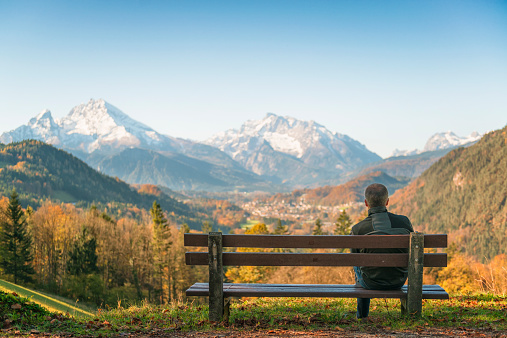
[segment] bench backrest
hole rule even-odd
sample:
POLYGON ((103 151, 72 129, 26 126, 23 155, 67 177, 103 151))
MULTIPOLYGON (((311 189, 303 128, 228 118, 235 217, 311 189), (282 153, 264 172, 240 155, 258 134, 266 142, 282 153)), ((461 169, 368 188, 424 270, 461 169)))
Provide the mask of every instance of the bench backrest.
MULTIPOLYGON (((222 252, 222 248, 235 248, 310 249, 369 248, 405 248, 410 249, 412 245, 421 251, 425 248, 447 248, 447 234, 426 235, 413 233, 419 236, 420 244, 410 242, 412 235, 390 235, 376 236, 372 235, 350 236, 310 236, 288 235, 242 235, 214 233, 206 234, 190 234, 184 234, 184 245, 194 247, 208 247, 208 252, 186 252, 186 265, 208 265, 213 256, 213 250, 215 250, 215 258, 219 251, 223 265, 242 266, 367 266, 390 267, 408 267, 410 254, 400 253, 373 254, 369 253, 330 253, 290 252, 222 252)), ((424 253, 421 263, 426 267, 447 267, 447 253, 424 253)))

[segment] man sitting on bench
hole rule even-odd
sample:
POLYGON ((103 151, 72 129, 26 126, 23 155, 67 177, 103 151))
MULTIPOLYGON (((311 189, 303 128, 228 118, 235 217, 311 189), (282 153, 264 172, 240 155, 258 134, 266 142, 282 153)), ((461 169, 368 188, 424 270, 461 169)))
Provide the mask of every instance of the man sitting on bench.
MULTIPOLYGON (((387 212, 387 206, 389 202, 388 189, 382 184, 375 183, 368 186, 365 191, 365 204, 368 209, 368 217, 358 223, 352 227, 351 235, 397 235, 408 234, 414 231, 410 220, 405 216, 397 215, 387 212)), ((408 270, 405 268, 389 267, 356 267, 355 265, 354 270, 357 284, 366 289, 381 290, 392 290, 401 288, 404 284, 408 275, 408 270)), ((367 318, 369 313, 370 298, 357 298, 357 318, 367 318)), ((403 249, 351 249, 352 253, 408 253, 408 249, 403 249)))

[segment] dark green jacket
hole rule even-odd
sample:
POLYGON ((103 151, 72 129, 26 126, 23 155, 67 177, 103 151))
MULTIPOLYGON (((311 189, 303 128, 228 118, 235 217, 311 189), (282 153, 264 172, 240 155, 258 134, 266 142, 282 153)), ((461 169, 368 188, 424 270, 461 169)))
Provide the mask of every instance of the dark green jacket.
MULTIPOLYGON (((386 207, 375 207, 368 210, 368 216, 363 220, 352 227, 351 235, 365 235, 376 231, 380 234, 407 234, 414 231, 410 220, 405 216, 393 214, 388 212, 386 207)), ((397 289, 404 285, 409 271, 405 268, 385 267, 360 267, 362 276, 367 286, 371 289, 397 289)), ((400 249, 350 249, 354 253, 408 253, 408 249, 398 248, 400 249)))

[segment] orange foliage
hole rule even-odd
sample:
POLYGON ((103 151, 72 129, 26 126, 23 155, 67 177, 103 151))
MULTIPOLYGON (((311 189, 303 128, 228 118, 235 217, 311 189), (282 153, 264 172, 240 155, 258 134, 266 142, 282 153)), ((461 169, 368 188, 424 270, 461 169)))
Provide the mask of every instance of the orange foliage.
POLYGON ((496 294, 507 294, 507 255, 504 254, 495 256, 490 263, 486 264, 480 263, 472 257, 460 253, 455 255, 448 261, 448 266, 444 268, 437 273, 437 283, 439 284, 450 293, 461 293, 486 292, 496 294))
POLYGON ((156 185, 148 184, 142 184, 137 187, 138 192, 142 194, 146 194, 150 195, 159 196, 162 192, 156 185))

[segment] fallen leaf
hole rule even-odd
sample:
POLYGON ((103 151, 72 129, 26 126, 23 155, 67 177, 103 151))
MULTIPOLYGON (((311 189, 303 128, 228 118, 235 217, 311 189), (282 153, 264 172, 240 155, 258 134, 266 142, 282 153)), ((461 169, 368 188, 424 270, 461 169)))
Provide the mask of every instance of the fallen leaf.
POLYGON ((21 304, 17 303, 18 304, 13 304, 11 307, 11 309, 17 310, 22 308, 21 304))

